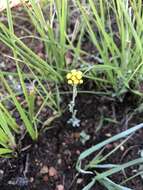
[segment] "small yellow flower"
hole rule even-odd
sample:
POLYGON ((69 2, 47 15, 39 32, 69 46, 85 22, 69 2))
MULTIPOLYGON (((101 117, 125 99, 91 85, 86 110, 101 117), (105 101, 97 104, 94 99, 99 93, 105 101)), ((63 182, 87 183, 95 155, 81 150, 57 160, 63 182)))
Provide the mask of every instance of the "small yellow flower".
POLYGON ((83 73, 80 71, 73 69, 75 70, 71 70, 71 72, 69 72, 66 76, 68 84, 73 85, 78 85, 83 83, 82 77, 83 79, 83 73))
POLYGON ((71 84, 71 86, 73 82, 72 81, 72 80, 68 80, 68 84, 71 84))
POLYGON ((76 74, 77 72, 78 71, 74 69, 72 70, 71 71, 72 74, 76 74))
POLYGON ((72 81, 76 81, 77 77, 74 75, 72 75, 71 79, 72 81))
POLYGON ((70 79, 72 75, 71 73, 68 73, 66 77, 68 79, 70 79))
POLYGON ((81 71, 78 71, 78 72, 76 76, 79 80, 82 79, 82 75, 81 71))

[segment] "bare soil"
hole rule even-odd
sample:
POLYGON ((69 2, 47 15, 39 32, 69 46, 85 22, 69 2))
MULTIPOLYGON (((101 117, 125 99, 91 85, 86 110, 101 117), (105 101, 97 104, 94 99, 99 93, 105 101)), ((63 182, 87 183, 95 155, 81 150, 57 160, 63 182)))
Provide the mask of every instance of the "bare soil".
MULTIPOLYGON (((15 190, 19 189, 34 190, 60 190, 62 187, 66 190, 80 190, 91 180, 93 176, 78 174, 75 168, 77 160, 81 152, 113 135, 125 130, 130 127, 142 122, 142 113, 133 115, 132 114, 135 107, 131 102, 130 95, 127 95, 122 103, 107 97, 101 97, 94 95, 84 94, 86 95, 79 95, 77 101, 78 116, 81 120, 81 126, 78 128, 73 128, 66 123, 70 115, 65 113, 62 117, 53 122, 52 126, 40 135, 38 142, 35 143, 31 142, 28 136, 25 139, 22 146, 25 148, 16 159, 0 159, 0 189, 5 190, 15 190), (81 143, 80 134, 84 130, 91 138, 84 144, 81 143), (101 117, 104 117, 104 120, 101 124, 101 117), (99 131, 96 130, 100 127, 99 131)), ((107 163, 118 164, 127 162, 135 158, 139 157, 139 150, 143 150, 143 143, 142 141, 143 131, 141 130, 129 139, 129 140, 125 145, 106 161, 107 163)), ((136 190, 142 190, 143 184, 141 178, 139 176, 125 184, 129 187, 136 190)), ((113 176, 114 182, 120 183, 125 177, 120 173, 113 176)), ((139 167, 134 167, 125 171, 127 176, 127 177, 132 176, 139 167)), ((109 152, 113 148, 119 144, 119 142, 107 145, 105 152, 109 152)), ((103 186, 96 184, 92 190, 104 190, 103 186)))

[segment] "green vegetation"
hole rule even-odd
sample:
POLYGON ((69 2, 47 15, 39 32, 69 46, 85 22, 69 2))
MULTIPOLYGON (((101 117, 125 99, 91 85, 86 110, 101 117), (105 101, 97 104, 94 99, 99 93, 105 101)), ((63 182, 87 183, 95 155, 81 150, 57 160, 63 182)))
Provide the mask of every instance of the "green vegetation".
POLYGON ((129 3, 129 1, 113 1, 115 0, 108 1, 99 0, 95 4, 93 0, 89 0, 89 2, 85 7, 78 0, 77 3, 82 14, 82 19, 85 24, 89 37, 89 39, 98 50, 98 60, 103 64, 98 64, 93 66, 90 75, 93 79, 96 75, 98 78, 98 73, 103 73, 106 81, 105 85, 110 85, 114 88, 115 96, 119 96, 127 91, 131 91, 137 94, 143 96, 138 90, 138 85, 142 80, 142 53, 143 49, 142 42, 143 41, 142 36, 142 1, 134 1, 134 0, 129 3), (96 26, 96 33, 94 31, 96 26))
MULTIPOLYGON (((7 0, 7 9, 4 13, 6 22, 0 21, 0 42, 7 47, 9 54, 4 55, 15 63, 16 71, 0 71, 0 83, 4 90, 4 94, 0 93, 0 156, 5 157, 15 156, 17 149, 17 144, 16 139, 23 131, 28 134, 33 141, 37 141, 42 128, 48 123, 61 115, 65 109, 62 104, 62 94, 67 94, 72 92, 70 86, 68 91, 63 91, 61 87, 67 85, 66 74, 73 69, 78 69, 84 73, 84 82, 89 81, 93 83, 93 90, 87 93, 101 93, 123 100, 125 93, 130 92, 141 99, 143 94, 140 90, 140 86, 143 81, 143 18, 142 0, 137 0, 126 1, 120 0, 92 0, 84 1, 76 0, 72 1, 64 0, 48 0, 44 2, 44 6, 38 4, 33 0, 29 0, 33 8, 27 7, 25 3, 23 6, 26 15, 25 20, 32 26, 34 33, 25 28, 30 34, 24 37, 18 36, 15 31, 15 22, 18 16, 15 11, 12 11, 9 6, 9 1, 7 0), (25 39, 32 39, 43 45, 45 55, 41 58, 25 41, 25 39), (52 116, 43 122, 39 118, 41 111, 45 106, 52 111, 52 116), (19 84, 21 90, 17 92, 9 83, 8 76, 12 76, 19 84), (69 31, 73 10, 77 12, 78 17, 75 20, 75 26, 71 34, 69 31), (90 42, 95 52, 85 50, 84 41, 85 39, 90 42), (43 103, 38 108, 36 105, 36 98, 39 96, 43 103), (17 122, 14 114, 15 110, 19 115, 21 125, 17 122), (73 60, 68 63, 67 55, 70 51, 73 60), (14 108, 12 112, 8 108, 7 103, 12 103, 14 108), (27 86, 26 80, 31 84, 30 90, 27 86), (24 65, 27 71, 22 70, 24 65), (86 60, 87 57, 94 61, 86 60), (20 101, 17 97, 21 97, 20 101)), ((93 179, 83 190, 89 190, 97 181, 110 190, 118 189, 121 190, 131 190, 122 185, 118 185, 108 178, 113 174, 122 171, 126 168, 143 162, 143 157, 126 163, 117 165, 106 164, 102 163, 117 150, 121 145, 127 141, 131 134, 143 127, 142 124, 127 130, 92 147, 81 154, 77 163, 77 170, 87 175, 92 173, 91 168, 96 175, 93 179), (102 148, 106 145, 123 138, 127 138, 121 142, 119 146, 103 157, 101 150, 91 162, 82 169, 81 162, 94 152, 102 148), (108 169, 102 173, 97 173, 96 168, 108 169)), ((18 17, 19 20, 24 18, 18 17)))

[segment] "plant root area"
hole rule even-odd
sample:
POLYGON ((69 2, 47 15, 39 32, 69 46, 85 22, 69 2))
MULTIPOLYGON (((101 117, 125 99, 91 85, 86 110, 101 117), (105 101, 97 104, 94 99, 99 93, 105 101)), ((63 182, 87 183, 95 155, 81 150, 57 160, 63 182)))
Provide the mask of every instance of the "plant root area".
MULTIPOLYGON (((78 95, 76 107, 78 111, 78 116, 81 121, 80 127, 74 128, 67 123, 70 116, 67 111, 59 118, 54 121, 49 128, 45 129, 45 132, 41 133, 37 142, 35 143, 29 140, 28 136, 23 140, 22 149, 17 158, 0 158, 0 189, 3 190, 76 190, 81 190, 84 186, 90 182, 94 175, 84 174, 79 174, 76 169, 76 163, 79 156, 86 149, 98 143, 142 122, 143 118, 143 114, 139 111, 135 111, 135 108, 132 102, 136 102, 128 95, 125 96, 123 103, 108 97, 86 94, 78 95), (84 133, 88 137, 84 142, 80 135, 84 133)), ((130 137, 128 141, 124 144, 102 164, 122 164, 140 157, 140 151, 143 150, 143 143, 142 139, 143 135, 143 131, 141 130, 130 137)), ((119 184, 125 179, 134 175, 139 170, 139 166, 135 166, 127 169, 122 174, 121 172, 109 177, 115 182, 119 184)), ((138 176, 123 185, 136 190, 143 190, 143 182, 141 176, 138 176)), ((108 144, 102 154, 105 155, 120 144, 122 140, 109 144, 108 144)), ((91 190, 104 190, 105 188, 97 182, 91 190)), ((88 163, 91 159, 90 157, 84 164, 88 163)), ((101 168, 99 172, 105 171, 101 168)), ((94 153, 93 157, 97 155, 94 153)))

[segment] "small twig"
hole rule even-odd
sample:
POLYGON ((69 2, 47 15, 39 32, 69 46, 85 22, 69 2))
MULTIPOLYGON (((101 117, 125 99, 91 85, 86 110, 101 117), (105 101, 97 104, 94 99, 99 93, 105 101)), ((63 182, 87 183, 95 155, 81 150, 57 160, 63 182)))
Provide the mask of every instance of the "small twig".
POLYGON ((21 149, 21 152, 23 152, 29 149, 29 147, 30 149, 32 145, 29 145, 21 149))
POLYGON ((71 190, 75 182, 75 181, 79 175, 79 173, 77 173, 74 177, 68 189, 69 190, 71 190))
POLYGON ((135 145, 130 147, 123 153, 123 154, 120 160, 121 163, 122 161, 126 155, 127 155, 130 150, 140 145, 135 145))
POLYGON ((29 155, 28 153, 26 157, 25 168, 23 172, 24 176, 26 177, 27 172, 28 174, 29 162, 29 155))

